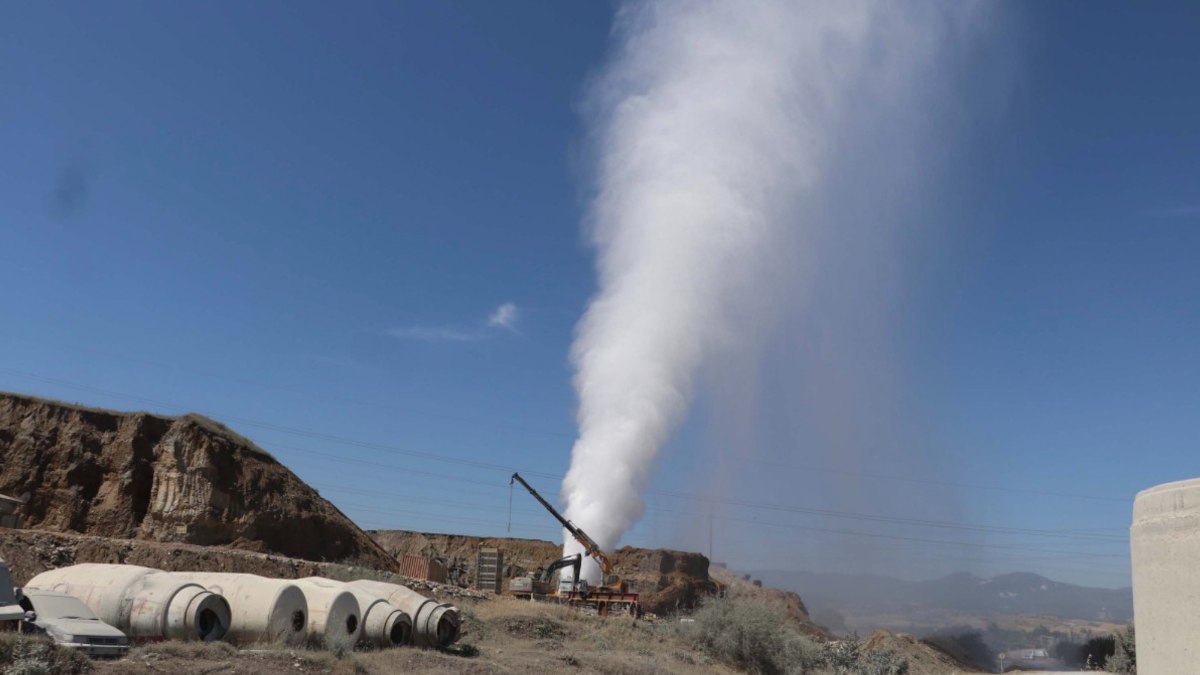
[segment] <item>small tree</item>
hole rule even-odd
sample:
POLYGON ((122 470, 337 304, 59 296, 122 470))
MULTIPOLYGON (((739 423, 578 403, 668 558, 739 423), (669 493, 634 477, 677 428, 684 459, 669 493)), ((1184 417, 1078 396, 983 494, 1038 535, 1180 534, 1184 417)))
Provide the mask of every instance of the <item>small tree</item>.
POLYGON ((1114 635, 1114 652, 1107 660, 1105 668, 1108 672, 1130 675, 1136 674, 1136 656, 1134 627, 1130 625, 1122 632, 1114 635))

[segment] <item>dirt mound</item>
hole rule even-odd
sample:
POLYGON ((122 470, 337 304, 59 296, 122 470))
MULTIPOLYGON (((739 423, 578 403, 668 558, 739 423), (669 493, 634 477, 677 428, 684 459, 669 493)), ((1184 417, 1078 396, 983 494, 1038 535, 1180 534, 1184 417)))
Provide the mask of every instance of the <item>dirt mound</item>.
POLYGON ((26 527, 109 537, 226 546, 319 561, 350 561, 384 570, 396 570, 396 562, 349 519, 272 456, 216 422, 197 415, 174 417, 97 410, 15 394, 0 393, 0 492, 30 496, 20 513, 26 527))
POLYGON ((972 669, 959 662, 947 653, 908 634, 890 632, 881 630, 874 633, 862 642, 863 651, 892 651, 908 660, 908 673, 949 673, 976 672, 972 669))
POLYGON ((480 548, 499 548, 503 553, 505 568, 502 573, 506 579, 528 573, 561 557, 561 546, 548 541, 532 539, 487 537, 394 530, 369 530, 368 534, 373 537, 391 556, 414 555, 443 561, 446 565, 449 582, 474 588, 477 557, 480 548))
MULTIPOLYGON (((505 567, 503 575, 506 579, 532 573, 562 557, 562 545, 543 540, 481 537, 391 530, 383 531, 372 530, 368 532, 393 556, 408 554, 440 559, 446 562, 451 581, 468 586, 474 585, 476 556, 480 547, 498 548, 503 552, 505 567)), ((617 571, 633 590, 641 594, 643 607, 647 611, 660 614, 692 608, 703 596, 718 593, 720 585, 709 578, 707 558, 699 553, 626 547, 614 553, 611 558, 617 571)))
POLYGON ((709 577, 709 560, 702 554, 661 549, 641 549, 625 546, 614 554, 613 561, 623 578, 640 592, 643 609, 656 614, 666 614, 694 608, 703 597, 714 595, 720 591, 721 585, 709 577))

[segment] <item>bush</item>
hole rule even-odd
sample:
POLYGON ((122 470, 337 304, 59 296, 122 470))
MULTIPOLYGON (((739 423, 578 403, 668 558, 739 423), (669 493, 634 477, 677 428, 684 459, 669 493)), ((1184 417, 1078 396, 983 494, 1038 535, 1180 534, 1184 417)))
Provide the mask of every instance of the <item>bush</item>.
POLYGON ((682 636, 708 656, 744 671, 766 675, 785 675, 805 673, 821 665, 820 650, 817 645, 786 627, 787 618, 782 608, 750 599, 727 597, 706 598, 692 615, 693 623, 680 624, 682 636))
POLYGON ((856 675, 905 675, 908 671, 908 663, 906 659, 890 650, 870 650, 861 653, 853 671, 856 675))
POLYGON ((1113 653, 1108 659, 1105 665, 1105 671, 1130 675, 1136 674, 1136 656, 1134 627, 1130 624, 1123 633, 1118 633, 1113 636, 1114 648, 1113 653))
POLYGON ((823 645, 820 654, 821 665, 832 670, 837 675, 905 675, 908 671, 908 660, 889 649, 865 650, 860 640, 855 636, 823 645))

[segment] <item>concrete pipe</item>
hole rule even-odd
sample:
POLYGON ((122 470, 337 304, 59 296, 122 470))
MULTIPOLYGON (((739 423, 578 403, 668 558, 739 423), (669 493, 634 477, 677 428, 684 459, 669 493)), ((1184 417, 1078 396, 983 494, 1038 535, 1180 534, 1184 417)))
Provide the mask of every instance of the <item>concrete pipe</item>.
POLYGON ((1200 618, 1200 573, 1196 573, 1200 565, 1200 478, 1160 485, 1141 492, 1135 497, 1131 533, 1131 552, 1135 624, 1137 632, 1137 668, 1142 675, 1170 675, 1193 672, 1200 661, 1200 618))
POLYGON ((396 647, 410 644, 412 636, 412 622, 409 616, 389 603, 378 595, 342 582, 319 577, 310 577, 305 580, 345 590, 353 594, 359 605, 361 616, 362 629, 359 641, 360 645, 378 648, 396 647))
POLYGON ((412 620, 412 645, 439 648, 448 646, 458 640, 461 619, 457 608, 428 598, 404 586, 383 582, 368 580, 349 581, 349 586, 361 589, 384 598, 389 603, 407 614, 412 620))
POLYGON ((264 642, 298 646, 307 638, 308 607, 304 592, 292 582, 249 574, 189 572, 176 572, 175 575, 201 585, 213 592, 221 595, 231 602, 233 611, 227 639, 235 643, 246 644, 264 642))
POLYGON ((358 603, 353 594, 346 589, 316 582, 311 579, 302 579, 294 581, 304 594, 309 608, 308 632, 310 638, 321 642, 328 647, 336 647, 352 649, 358 641, 362 629, 361 614, 358 603))
POLYGON ((63 592, 79 598, 102 620, 125 632, 131 640, 167 639, 212 641, 223 639, 231 622, 231 605, 220 595, 212 592, 200 585, 161 571, 139 566, 107 564, 80 564, 44 572, 28 582, 27 587, 63 592))

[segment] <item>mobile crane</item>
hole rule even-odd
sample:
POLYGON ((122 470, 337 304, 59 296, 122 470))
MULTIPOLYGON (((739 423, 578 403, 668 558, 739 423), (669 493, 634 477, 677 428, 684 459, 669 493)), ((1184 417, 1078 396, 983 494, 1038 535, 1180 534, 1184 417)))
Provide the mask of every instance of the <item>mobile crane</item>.
POLYGON ((584 554, 596 560, 603 574, 604 584, 592 588, 580 578, 581 560, 579 556, 569 556, 553 563, 538 580, 523 578, 513 579, 510 587, 518 597, 536 597, 540 582, 542 590, 546 590, 551 573, 562 567, 573 566, 574 575, 571 582, 562 581, 554 592, 545 594, 546 597, 571 604, 595 608, 600 615, 615 613, 628 613, 636 617, 640 615, 639 594, 628 592, 626 583, 615 574, 612 563, 596 542, 584 531, 562 515, 516 472, 510 478, 510 488, 514 482, 519 482, 564 528, 584 548, 584 554))

